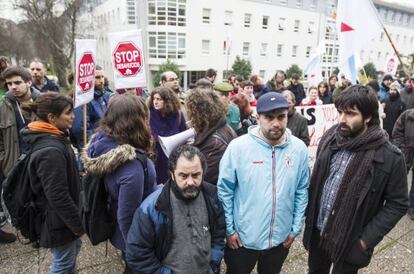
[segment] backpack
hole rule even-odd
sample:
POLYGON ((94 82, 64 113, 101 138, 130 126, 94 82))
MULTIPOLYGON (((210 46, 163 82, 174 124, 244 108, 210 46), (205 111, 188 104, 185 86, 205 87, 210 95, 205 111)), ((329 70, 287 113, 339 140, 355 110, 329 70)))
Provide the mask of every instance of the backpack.
POLYGON ((51 142, 48 140, 42 140, 31 145, 30 151, 26 154, 22 154, 6 177, 5 181, 3 183, 3 199, 11 218, 11 223, 16 229, 20 231, 21 235, 28 239, 30 243, 39 241, 41 223, 42 221, 42 212, 35 203, 35 199, 36 195, 33 190, 29 174, 29 165, 32 153, 47 147, 55 147, 65 153, 66 149, 66 145, 60 142, 51 142))
MULTIPOLYGON (((80 198, 80 213, 82 222, 86 233, 91 241, 92 245, 96 245, 111 238, 114 232, 116 224, 116 217, 113 208, 113 201, 107 191, 104 181, 104 176, 96 176, 88 173, 81 179, 80 198)), ((144 193, 148 193, 146 191, 149 186, 148 181, 148 177, 147 158, 144 154, 137 152, 137 156, 136 159, 140 161, 143 167, 144 173, 144 193)))

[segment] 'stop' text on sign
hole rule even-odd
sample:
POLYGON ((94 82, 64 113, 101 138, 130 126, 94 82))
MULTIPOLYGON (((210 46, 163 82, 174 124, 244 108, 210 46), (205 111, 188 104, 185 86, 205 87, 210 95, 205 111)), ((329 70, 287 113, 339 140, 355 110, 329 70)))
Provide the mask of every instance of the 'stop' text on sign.
POLYGON ((83 93, 89 92, 94 85, 95 71, 95 62, 92 53, 88 52, 86 52, 81 58, 79 62, 77 73, 77 83, 80 87, 83 93))
POLYGON ((122 76, 127 77, 135 76, 142 68, 142 52, 134 43, 130 42, 123 42, 118 44, 113 53, 114 63, 115 68, 122 76))

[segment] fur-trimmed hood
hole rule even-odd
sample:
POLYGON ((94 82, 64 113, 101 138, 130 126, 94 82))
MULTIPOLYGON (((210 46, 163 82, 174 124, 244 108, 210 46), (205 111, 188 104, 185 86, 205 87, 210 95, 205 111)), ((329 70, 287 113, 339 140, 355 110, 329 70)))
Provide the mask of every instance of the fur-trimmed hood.
POLYGON ((100 176, 114 172, 117 168, 126 162, 132 160, 136 159, 137 155, 136 148, 128 144, 119 145, 112 139, 108 137, 102 132, 98 132, 98 133, 92 136, 89 142, 83 150, 81 156, 82 161, 84 165, 85 171, 94 175, 100 176))

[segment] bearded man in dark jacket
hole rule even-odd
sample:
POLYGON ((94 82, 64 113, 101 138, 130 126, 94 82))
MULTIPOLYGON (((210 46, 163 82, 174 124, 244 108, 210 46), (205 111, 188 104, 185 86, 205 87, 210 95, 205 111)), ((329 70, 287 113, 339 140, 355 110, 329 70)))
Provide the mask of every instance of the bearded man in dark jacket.
POLYGON ((206 170, 206 161, 204 156, 196 147, 189 145, 183 145, 175 150, 170 156, 169 163, 170 180, 161 188, 152 193, 141 205, 136 211, 128 234, 126 252, 126 258, 129 266, 134 273, 173 273, 190 274, 194 273, 207 274, 220 273, 220 263, 224 253, 225 222, 223 208, 217 197, 217 191, 215 186, 202 180, 206 170))
POLYGON ((333 263, 333 273, 357 273, 360 268, 366 267, 369 263, 375 247, 383 238, 397 223, 406 212, 408 207, 406 172, 404 158, 400 150, 390 143, 386 133, 379 127, 378 103, 376 97, 368 92, 367 88, 359 85, 355 85, 348 88, 339 95, 335 103, 339 113, 339 123, 328 130, 321 139, 318 150, 316 161, 311 178, 309 192, 309 200, 306 216, 305 229, 303 242, 305 247, 309 252, 309 273, 330 273, 330 268, 333 263))

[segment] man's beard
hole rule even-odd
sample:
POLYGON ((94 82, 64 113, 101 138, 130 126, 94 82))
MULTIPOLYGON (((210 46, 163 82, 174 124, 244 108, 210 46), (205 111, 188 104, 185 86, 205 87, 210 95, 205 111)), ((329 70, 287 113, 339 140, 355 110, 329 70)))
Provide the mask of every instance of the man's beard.
POLYGON ((344 124, 340 124, 339 127, 339 133, 344 137, 349 138, 353 138, 357 136, 365 129, 364 124, 360 124, 355 127, 352 129, 348 126, 344 124))
POLYGON ((172 187, 173 191, 178 199, 185 200, 192 200, 196 198, 197 198, 200 192, 200 187, 196 186, 192 186, 186 187, 183 189, 180 188, 177 184, 174 179, 172 181, 171 179, 172 187))

